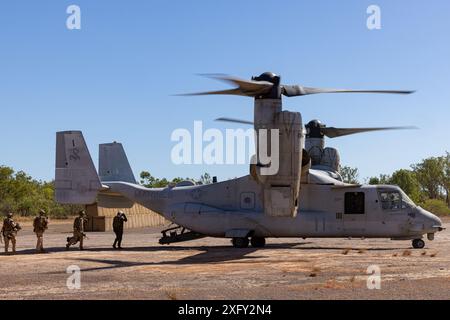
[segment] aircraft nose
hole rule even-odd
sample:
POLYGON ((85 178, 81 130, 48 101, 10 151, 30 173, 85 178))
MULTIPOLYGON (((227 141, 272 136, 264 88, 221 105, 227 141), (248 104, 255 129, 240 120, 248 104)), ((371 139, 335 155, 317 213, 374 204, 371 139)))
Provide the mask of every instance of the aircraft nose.
POLYGON ((433 225, 431 226, 442 229, 442 221, 439 217, 435 216, 432 219, 432 221, 433 225))
POLYGON ((428 228, 431 229, 441 231, 443 230, 442 224, 442 220, 437 216, 428 211, 421 208, 422 209, 422 213, 425 217, 427 223, 426 223, 428 228))

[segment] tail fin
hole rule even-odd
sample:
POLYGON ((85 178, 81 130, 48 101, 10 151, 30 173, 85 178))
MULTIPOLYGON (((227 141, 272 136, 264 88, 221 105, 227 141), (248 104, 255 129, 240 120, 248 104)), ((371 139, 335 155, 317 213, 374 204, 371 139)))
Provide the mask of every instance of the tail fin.
POLYGON ((130 165, 123 147, 121 143, 113 142, 115 143, 99 144, 99 173, 101 181, 120 181, 124 182, 137 183, 134 176, 130 165))
POLYGON ((56 159, 55 182, 55 197, 57 202, 65 204, 90 204, 96 202, 97 193, 102 187, 101 183, 93 163, 83 136, 81 131, 66 131, 62 132, 57 132, 56 139, 56 159))

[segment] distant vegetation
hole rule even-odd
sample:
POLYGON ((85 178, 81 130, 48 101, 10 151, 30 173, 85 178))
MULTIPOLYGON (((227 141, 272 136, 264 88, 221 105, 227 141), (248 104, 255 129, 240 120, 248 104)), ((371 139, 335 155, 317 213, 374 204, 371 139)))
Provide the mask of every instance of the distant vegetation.
POLYGON ((207 184, 212 183, 212 178, 207 172, 201 175, 200 179, 188 178, 184 178, 178 177, 173 179, 169 181, 168 179, 164 178, 159 179, 153 176, 147 171, 142 171, 140 175, 140 183, 144 186, 148 188, 159 188, 168 186, 170 184, 176 184, 180 182, 188 180, 196 183, 197 184, 207 184))
MULTIPOLYGON (((450 201, 449 197, 450 185, 450 153, 446 152, 445 156, 427 158, 416 164, 411 165, 409 169, 401 169, 396 171, 391 175, 381 174, 377 177, 369 177, 365 182, 372 185, 383 184, 387 184, 398 185, 413 201, 421 206, 425 209, 439 215, 450 215, 450 201)), ((344 166, 339 170, 345 182, 352 183, 359 183, 358 176, 358 169, 344 166)))
MULTIPOLYGON (((411 169, 401 169, 396 171, 391 175, 382 174, 377 177, 370 177, 364 181, 370 184, 394 184, 400 186, 409 196, 415 202, 427 210, 440 215, 450 215, 450 203, 449 199, 450 181, 450 153, 447 152, 445 156, 427 158, 416 164, 411 165, 411 169)), ((22 216, 33 216, 42 208, 48 212, 51 217, 62 218, 76 214, 82 207, 75 205, 60 205, 54 201, 54 182, 37 181, 23 171, 15 172, 12 168, 0 165, 0 213, 12 212, 22 216)), ((177 178, 170 180, 163 178, 156 178, 146 171, 140 173, 140 183, 147 187, 164 187, 170 184, 186 180, 191 180, 198 184, 207 184, 213 182, 211 177, 207 172, 198 179, 186 178, 177 178)), ((345 182, 359 183, 359 174, 357 168, 343 166, 340 172, 345 182)))
POLYGON ((80 206, 72 205, 60 205, 54 201, 54 186, 53 182, 46 182, 34 180, 31 176, 22 171, 16 172, 11 168, 0 165, 0 213, 12 212, 18 215, 25 216, 32 216, 37 214, 40 209, 44 209, 50 216, 58 218, 64 218, 75 214, 80 210, 80 206))

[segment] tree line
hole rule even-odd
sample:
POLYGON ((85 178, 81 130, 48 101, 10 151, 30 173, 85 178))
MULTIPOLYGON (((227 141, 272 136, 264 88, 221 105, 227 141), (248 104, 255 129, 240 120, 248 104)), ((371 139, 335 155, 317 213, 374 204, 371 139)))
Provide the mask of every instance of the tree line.
POLYGON ((29 175, 22 171, 15 172, 12 168, 4 166, 0 166, 0 213, 12 212, 21 216, 32 216, 37 214, 40 209, 45 210, 51 217, 64 218, 74 214, 82 208, 76 205, 62 205, 57 203, 54 199, 54 185, 53 181, 49 182, 35 180, 29 175))
MULTIPOLYGON (((54 198, 54 181, 47 182, 34 179, 29 175, 23 171, 15 172, 13 168, 5 166, 0 166, 0 214, 4 214, 12 211, 14 214, 27 217, 36 215, 40 209, 44 209, 51 217, 63 219, 73 215, 83 208, 79 205, 66 205, 58 204, 54 198)), ((199 179, 185 178, 178 177, 171 180, 164 178, 156 178, 146 171, 140 173, 140 183, 145 186, 151 188, 165 187, 172 183, 175 184, 185 180, 190 180, 197 184, 207 184, 212 182, 212 177, 207 173, 203 174, 199 179)))
MULTIPOLYGON (((401 169, 397 170, 391 174, 380 174, 379 176, 366 178, 363 182, 373 185, 385 184, 394 185, 398 185, 413 201, 431 212, 442 215, 450 214, 450 153, 446 152, 445 156, 435 157, 431 157, 424 159, 418 163, 411 165, 409 169, 401 169)), ((346 166, 344 166, 339 170, 344 182, 357 184, 360 183, 358 169, 346 166)))

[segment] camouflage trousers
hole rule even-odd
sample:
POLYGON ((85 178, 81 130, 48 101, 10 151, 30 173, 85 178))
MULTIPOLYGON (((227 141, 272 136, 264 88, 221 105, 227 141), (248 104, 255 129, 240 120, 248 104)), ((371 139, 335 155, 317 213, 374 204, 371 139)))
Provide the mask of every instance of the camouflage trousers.
POLYGON ((4 235, 4 240, 5 252, 7 253, 9 248, 9 244, 11 241, 12 247, 12 252, 15 253, 16 251, 16 237, 17 233, 13 231, 6 231, 8 232, 4 232, 3 237, 4 235))
POLYGON ((36 251, 40 252, 44 251, 43 242, 43 236, 44 232, 39 231, 37 232, 36 233, 37 238, 36 251))
POLYGON ((80 249, 83 249, 83 241, 84 237, 82 232, 76 231, 74 231, 73 236, 67 238, 67 243, 66 247, 68 248, 72 245, 74 245, 78 243, 79 241, 80 245, 80 249))

